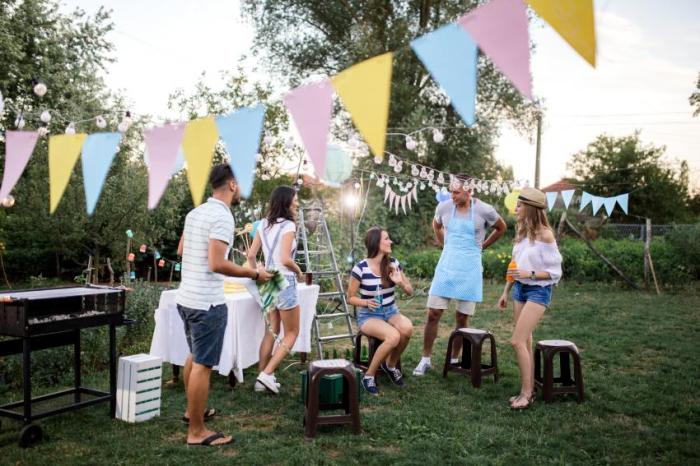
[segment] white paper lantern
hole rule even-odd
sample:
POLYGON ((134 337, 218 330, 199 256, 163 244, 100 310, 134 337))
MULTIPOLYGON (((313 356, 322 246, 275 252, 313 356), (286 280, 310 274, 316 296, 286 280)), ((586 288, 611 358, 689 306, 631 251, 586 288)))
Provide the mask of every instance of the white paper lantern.
POLYGON ((411 172, 412 176, 416 177, 417 176, 419 175, 419 170, 417 166, 416 165, 412 165, 411 172))
POLYGON ((95 123, 98 128, 100 129, 104 129, 107 125, 107 123, 105 119, 102 115, 98 115, 95 119, 95 123))
POLYGON ((35 85, 33 89, 34 92, 37 96, 42 97, 46 94, 47 90, 47 86, 43 83, 40 82, 36 84, 35 85))
POLYGON ((9 195, 5 198, 0 201, 3 207, 9 208, 13 206, 15 202, 15 200, 13 196, 9 195))
POLYGON ((444 135, 440 129, 436 128, 434 129, 433 130, 433 140, 435 143, 439 143, 443 142, 444 138, 444 135))
POLYGON ((40 120, 45 123, 49 123, 50 122, 52 117, 50 112, 48 110, 44 110, 41 114, 40 116, 40 120))
POLYGON ((43 127, 38 128, 37 132, 40 137, 42 137, 46 136, 49 132, 48 128, 41 126, 43 127))
POLYGON ((374 158, 374 163, 377 164, 381 164, 382 162, 382 157, 376 156, 374 158))
POLYGON ((417 146, 417 143, 415 139, 409 135, 409 136, 406 137, 406 149, 410 150, 412 151, 413 149, 414 151, 417 146))

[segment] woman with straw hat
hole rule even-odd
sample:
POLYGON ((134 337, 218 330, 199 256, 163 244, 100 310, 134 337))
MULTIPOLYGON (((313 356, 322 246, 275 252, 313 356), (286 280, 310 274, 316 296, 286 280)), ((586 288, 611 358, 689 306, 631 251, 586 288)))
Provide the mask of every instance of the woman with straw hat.
POLYGON ((521 389, 519 394, 510 398, 510 406, 514 409, 527 409, 534 400, 534 363, 532 349, 532 334, 551 301, 552 286, 558 282, 562 275, 561 263, 562 259, 546 215, 546 198, 544 193, 534 188, 524 188, 519 195, 516 210, 517 225, 512 256, 518 268, 508 270, 508 275, 514 279, 507 283, 497 305, 502 309, 506 308, 509 293, 512 287, 513 306, 515 326, 511 339, 511 343, 516 353, 521 379, 521 389))

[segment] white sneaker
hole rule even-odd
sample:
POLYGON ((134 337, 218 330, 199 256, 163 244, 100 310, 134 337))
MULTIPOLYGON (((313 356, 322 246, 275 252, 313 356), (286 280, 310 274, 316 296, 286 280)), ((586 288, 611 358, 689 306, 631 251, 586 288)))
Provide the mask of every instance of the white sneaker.
POLYGON ((414 370, 413 373, 414 376, 423 376, 428 370, 432 368, 432 365, 430 359, 422 358, 421 360, 414 370))
POLYGON ((269 375, 263 372, 260 372, 256 380, 268 390, 275 394, 279 394, 279 389, 280 385, 276 381, 275 375, 269 375))
POLYGON ((451 364, 455 365, 460 363, 460 358, 451 358, 450 363, 451 364))
MULTIPOLYGON (((257 392, 263 392, 267 391, 267 388, 258 381, 256 380, 255 384, 254 385, 254 391, 257 392)), ((276 383, 277 388, 278 388, 282 385, 280 383, 276 383)))

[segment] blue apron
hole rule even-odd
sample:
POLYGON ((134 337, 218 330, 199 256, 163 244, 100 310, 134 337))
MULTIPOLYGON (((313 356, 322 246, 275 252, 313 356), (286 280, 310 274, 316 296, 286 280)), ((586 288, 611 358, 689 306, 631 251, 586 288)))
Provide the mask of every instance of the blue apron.
POLYGON ((435 296, 473 302, 481 302, 483 285, 482 272, 481 248, 476 241, 474 215, 474 204, 472 200, 469 212, 469 219, 460 218, 456 216, 456 206, 454 206, 451 217, 444 240, 444 245, 442 253, 435 271, 429 294, 435 296))

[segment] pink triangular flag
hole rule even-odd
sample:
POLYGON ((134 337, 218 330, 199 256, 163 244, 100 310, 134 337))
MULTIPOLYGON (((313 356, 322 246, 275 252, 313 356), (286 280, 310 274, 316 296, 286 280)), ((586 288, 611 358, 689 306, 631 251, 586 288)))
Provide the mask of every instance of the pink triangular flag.
POLYGON ((418 201, 417 190, 418 189, 417 186, 414 186, 413 191, 413 196, 414 200, 417 204, 418 201))
POLYGON ((183 123, 169 124, 159 127, 148 129, 144 131, 144 141, 148 152, 149 162, 148 170, 149 172, 149 185, 148 208, 152 209, 156 207, 166 188, 175 168, 178 156, 178 152, 187 123, 183 123))
POLYGON ((385 188, 385 192, 384 201, 386 203, 389 197, 391 190, 390 186, 387 184, 385 188))
POLYGON ((457 22, 474 40, 483 51, 525 97, 532 99, 532 82, 530 72, 530 47, 526 6, 523 0, 492 0, 460 18, 457 22))
POLYGON ((407 196, 408 206, 409 209, 412 209, 412 205, 411 207, 412 202, 412 198, 413 190, 411 190, 408 194, 407 196))
POLYGON ((284 96, 284 102, 291 115, 305 148, 309 155, 314 166, 315 173, 323 177, 327 153, 327 141, 330 124, 332 105, 333 86, 328 78, 320 82, 297 87, 284 96))
POLYGON ((2 185, 0 189, 0 199, 4 199, 8 197, 22 174, 35 147, 38 136, 38 132, 20 131, 14 131, 8 130, 6 133, 6 140, 5 144, 6 148, 5 167, 3 174, 2 185))
POLYGON ((407 195, 404 195, 400 197, 401 205, 404 215, 406 214, 406 199, 407 195))
POLYGON ((394 191, 390 189, 389 194, 389 205, 390 209, 392 209, 394 205, 394 200, 395 202, 396 195, 394 191))

